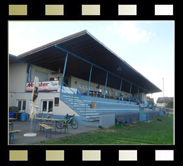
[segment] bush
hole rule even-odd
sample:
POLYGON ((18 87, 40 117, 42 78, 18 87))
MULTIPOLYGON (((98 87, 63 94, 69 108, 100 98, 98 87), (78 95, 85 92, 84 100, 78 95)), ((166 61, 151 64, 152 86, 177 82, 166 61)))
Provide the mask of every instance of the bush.
POLYGON ((169 101, 166 107, 169 108, 173 108, 173 101, 170 102, 169 101))

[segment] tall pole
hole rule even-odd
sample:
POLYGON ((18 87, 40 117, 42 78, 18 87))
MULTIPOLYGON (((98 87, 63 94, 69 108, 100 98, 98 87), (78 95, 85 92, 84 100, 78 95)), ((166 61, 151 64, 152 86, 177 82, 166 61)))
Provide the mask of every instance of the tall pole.
POLYGON ((164 78, 162 78, 163 82, 163 99, 164 97, 164 78))

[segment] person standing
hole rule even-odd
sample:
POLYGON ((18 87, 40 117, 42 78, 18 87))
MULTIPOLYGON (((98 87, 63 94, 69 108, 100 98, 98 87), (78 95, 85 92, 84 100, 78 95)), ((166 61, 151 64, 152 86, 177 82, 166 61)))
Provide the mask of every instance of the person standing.
POLYGON ((123 95, 121 95, 121 99, 123 102, 123 95))
POLYGON ((165 115, 166 111, 164 107, 163 109, 163 113, 165 117, 165 115))

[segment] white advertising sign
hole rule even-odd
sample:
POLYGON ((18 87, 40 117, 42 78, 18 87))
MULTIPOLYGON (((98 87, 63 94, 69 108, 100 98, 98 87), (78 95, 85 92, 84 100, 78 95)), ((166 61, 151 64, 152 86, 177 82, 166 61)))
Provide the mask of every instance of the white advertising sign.
MULTIPOLYGON (((39 82, 38 92, 39 91, 57 91, 58 89, 59 82, 57 81, 47 81, 43 82, 39 82)), ((33 82, 29 82, 31 83, 26 83, 26 92, 32 92, 34 84, 33 82)))

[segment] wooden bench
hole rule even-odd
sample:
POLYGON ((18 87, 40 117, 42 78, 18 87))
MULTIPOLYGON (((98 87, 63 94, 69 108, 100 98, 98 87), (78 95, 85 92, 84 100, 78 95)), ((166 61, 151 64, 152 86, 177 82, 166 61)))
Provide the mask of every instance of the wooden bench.
POLYGON ((41 124, 52 125, 56 124, 55 123, 51 122, 41 122, 41 124))
POLYGON ((43 132, 45 128, 46 131, 46 139, 48 137, 48 133, 50 133, 50 139, 51 137, 51 133, 53 128, 45 124, 41 123, 39 124, 40 126, 40 132, 41 132, 43 128, 43 132))
MULTIPOLYGON (((43 122, 40 124, 53 125, 54 125, 55 134, 56 136, 57 125, 56 127, 56 122, 43 122)), ((60 128, 60 132, 61 134, 61 130, 60 128)))
POLYGON ((21 130, 12 130, 10 131, 9 132, 9 144, 13 144, 14 142, 14 134, 17 133, 21 132, 21 130))

